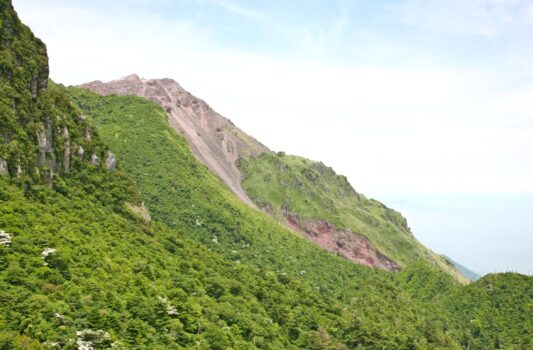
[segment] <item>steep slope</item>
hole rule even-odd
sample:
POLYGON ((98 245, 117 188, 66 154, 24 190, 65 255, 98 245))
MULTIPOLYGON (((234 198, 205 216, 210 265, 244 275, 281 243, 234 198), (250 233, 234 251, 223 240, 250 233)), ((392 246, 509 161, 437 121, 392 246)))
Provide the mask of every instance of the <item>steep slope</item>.
MULTIPOLYGON (((63 93, 65 88, 52 84, 40 90, 41 98, 24 100, 32 115, 0 116, 2 125, 9 125, 9 147, 17 152, 1 155, 10 161, 7 174, 0 176, 0 349, 174 349, 185 348, 208 349, 384 349, 490 349, 498 346, 519 349, 530 345, 531 278, 518 275, 509 286, 505 280, 479 298, 475 295, 459 306, 465 320, 442 301, 455 299, 454 291, 466 291, 441 271, 421 263, 395 274, 359 266, 324 251, 242 203, 192 155, 185 140, 168 128, 164 111, 151 102, 135 97, 102 97, 83 91, 70 91, 89 116, 86 121, 63 93), (82 141, 109 161, 96 161, 90 152, 81 154, 80 160, 64 168, 65 138, 59 139, 52 126, 51 151, 45 151, 45 165, 40 166, 41 143, 33 128, 52 112, 66 113, 61 116, 76 144, 82 141), (467 324, 468 318, 489 300, 495 303, 484 311, 478 322, 488 322, 482 333, 467 324), (119 164, 91 126, 95 120, 104 140, 110 140, 119 164), (153 210, 152 222, 143 211, 141 196, 153 210), (498 310, 498 323, 492 323, 491 309, 498 310), (430 299, 412 291, 431 290, 430 299), (506 322, 522 308, 527 313, 506 322), (142 193, 122 170, 133 176, 142 193), (175 228, 170 228, 157 220, 163 219, 175 228), (84 138, 89 129, 90 140, 84 138)), ((0 1, 0 19, 10 18, 8 29, 14 40, 37 41, 18 20, 10 2, 0 1)), ((1 83, 16 94, 24 95, 29 85, 2 77, 1 83)), ((27 62, 45 62, 45 54, 29 50, 27 62)), ((28 70, 20 57, 14 60, 20 73, 28 70)), ((12 46, 0 47, 3 53, 12 55, 12 46)), ((31 43, 20 42, 15 47, 31 47, 31 43)))
POLYGON ((67 173, 73 168, 78 168, 88 165, 91 161, 95 167, 103 167, 107 159, 113 157, 94 136, 91 128, 65 97, 55 89, 48 87, 48 64, 45 45, 31 33, 27 27, 21 24, 9 1, 1 1, 0 8, 2 14, 0 27, 0 176, 14 175, 21 183, 36 180, 51 184, 55 175, 61 173, 67 173))
MULTIPOLYGON (((418 309, 418 301, 412 300, 397 287, 392 273, 367 268, 328 253, 280 225, 268 216, 248 207, 239 200, 204 166, 197 161, 189 151, 186 140, 168 127, 164 111, 153 104, 133 96, 113 96, 101 97, 84 89, 68 88, 71 98, 83 108, 102 136, 109 143, 122 161, 122 165, 135 180, 141 189, 143 199, 155 220, 160 220, 177 229, 190 239, 200 242, 213 252, 217 252, 236 264, 253 266, 284 279, 294 279, 318 292, 324 298, 341 302, 344 308, 342 320, 351 320, 341 328, 351 340, 346 343, 350 349, 360 344, 373 348, 400 348, 404 345, 429 342, 416 330, 424 323, 434 323, 435 318, 439 319, 436 324, 451 324, 444 312, 434 313, 435 305, 430 308, 418 309)), ((456 341, 454 337, 461 338, 461 331, 459 327, 438 340, 452 348, 456 341)), ((437 327, 428 333, 441 332, 437 327)))
POLYGON ((266 147, 237 128, 233 123, 216 112, 202 100, 192 95, 181 87, 178 83, 170 79, 142 79, 135 75, 131 75, 122 79, 105 83, 97 81, 81 85, 83 87, 105 96, 111 94, 141 96, 157 103, 167 112, 169 124, 186 137, 192 150, 196 157, 210 168, 216 175, 220 177, 235 194, 249 205, 254 206, 241 187, 241 175, 235 163, 238 158, 261 154, 260 153, 269 151, 266 147))
POLYGON ((412 234, 404 217, 399 213, 372 199, 368 199, 355 191, 344 176, 337 175, 332 169, 319 162, 315 162, 299 157, 286 155, 281 153, 264 153, 258 156, 240 159, 239 166, 243 174, 243 187, 257 206, 264 209, 297 229, 305 237, 352 260, 376 267, 392 270, 397 270, 401 267, 420 260, 436 265, 462 282, 468 281, 456 269, 443 258, 423 246, 412 234), (309 229, 318 225, 322 227, 326 226, 327 230, 317 230, 309 229))
MULTIPOLYGON (((253 266, 284 281, 289 278, 320 292, 319 299, 332 305, 342 302, 340 333, 326 331, 330 339, 340 339, 349 348, 360 346, 371 349, 432 348, 452 349, 459 347, 473 349, 490 349, 494 347, 490 337, 479 338, 479 333, 469 327, 463 315, 474 313, 485 306, 485 301, 472 299, 459 310, 454 307, 454 301, 465 288, 456 283, 452 277, 435 267, 430 267, 422 261, 408 266, 399 274, 365 268, 328 254, 277 225, 272 220, 241 203, 204 167, 195 160, 189 151, 185 139, 174 133, 167 125, 164 111, 153 104, 138 98, 113 96, 100 97, 87 91, 69 88, 69 93, 95 123, 103 138, 110 142, 120 158, 124 167, 142 189, 143 197, 155 218, 160 219, 177 228, 187 237, 199 242, 240 266, 253 266)), ((499 331, 491 325, 489 335, 510 344, 529 344, 531 337, 526 333, 514 334, 510 330, 527 328, 532 316, 527 315, 499 331)), ((517 299, 499 299, 501 310, 527 308, 532 296, 527 292, 533 285, 533 278, 525 276, 517 290, 517 299)), ((312 318, 318 326, 325 322, 312 318)), ((325 348, 317 343, 309 348, 325 348)), ((485 321, 490 324, 492 320, 486 316, 485 321)), ((293 314, 299 320, 307 319, 293 314)), ((524 345, 515 349, 528 349, 524 345)), ((285 310, 282 317, 289 317, 285 310)))
MULTIPOLYGON (((83 117, 56 85, 40 86, 32 96, 31 74, 27 81, 16 75, 29 70, 36 61, 46 66, 45 48, 18 19, 10 3, 1 1, 2 35, 13 35, 2 49, 2 86, 10 95, 2 95, 2 108, 11 107, 13 112, 0 115, 7 153, 1 153, 8 171, 0 179, 0 349, 40 349, 44 348, 93 349, 115 348, 168 349, 185 347, 203 349, 347 348, 362 344, 389 345, 413 344, 423 335, 415 336, 415 322, 404 321, 399 327, 407 336, 402 335, 392 326, 394 311, 360 326, 353 313, 343 311, 342 304, 316 290, 299 278, 227 259, 187 239, 179 232, 140 215, 141 202, 136 187, 109 156, 110 152, 83 117), (77 152, 78 160, 67 167, 64 156, 70 156, 67 145, 81 145, 108 158, 106 162, 96 160, 92 153, 77 152), (374 331, 381 321, 389 323, 385 330, 374 331), (28 50, 19 56, 18 48, 28 50), (15 64, 13 71, 4 67, 15 64), (66 126, 69 137, 63 131, 66 126)), ((181 188, 185 192, 202 194, 197 198, 207 207, 206 194, 215 197, 210 217, 204 217, 207 226, 222 231, 239 230, 227 223, 223 204, 238 203, 251 213, 256 213, 235 198, 190 154, 184 140, 177 140, 172 130, 162 129, 173 146, 167 152, 179 151, 177 157, 184 157, 185 172, 196 167, 206 186, 200 181, 181 188)), ((280 229, 269 231, 270 219, 257 215, 243 218, 243 225, 272 235, 275 249, 283 246, 276 242, 288 236, 289 246, 303 243, 299 251, 333 266, 341 260, 280 229)), ((395 294, 386 295, 395 288, 388 275, 374 275, 384 290, 379 302, 371 301, 365 309, 386 305, 392 308, 395 294)), ((159 125, 167 126, 162 110, 143 100, 159 120, 159 125)), ((413 302, 400 308, 407 318, 418 310, 413 302)), ((344 273, 358 274, 351 264, 344 264, 344 273)), ((190 228, 191 217, 175 225, 190 228)), ((46 72, 48 67, 36 65, 35 72, 46 72)), ((361 275, 374 276, 371 270, 361 275)), ((144 149, 132 149, 132 155, 144 149)), ((231 233, 235 239, 244 237, 231 233)), ((276 264, 283 266, 281 258, 276 264)))
MULTIPOLYGON (((333 186, 321 197, 306 198, 306 202, 316 209, 321 207, 323 212, 316 212, 314 216, 308 216, 298 211, 280 210, 279 203, 272 203, 257 196, 257 181, 253 182, 248 179, 274 175, 281 170, 270 163, 270 167, 252 167, 245 164, 255 164, 255 160, 272 160, 276 155, 235 127, 232 123, 215 112, 203 101, 191 95, 171 79, 147 80, 132 75, 122 79, 105 83, 98 81, 81 85, 83 87, 104 96, 112 94, 142 96, 154 101, 165 109, 170 125, 184 135, 197 158, 205 164, 227 184, 230 189, 248 204, 254 203, 272 215, 277 216, 289 227, 320 246, 357 263, 388 270, 398 270, 407 263, 419 259, 424 259, 437 264, 457 277, 460 281, 467 281, 453 267, 445 263, 443 259, 423 247, 411 234, 403 217, 379 203, 366 200, 358 200, 358 209, 349 201, 344 200, 344 206, 334 207, 328 202, 337 196, 337 191, 345 191, 345 199, 355 192, 355 199, 362 199, 345 181, 335 181, 327 186, 333 186), (330 215, 324 215, 323 210, 333 210, 346 212, 352 219, 346 224, 342 222, 329 222, 330 215), (242 172, 246 172, 245 190, 241 186, 242 172), (272 172, 266 175, 261 171, 272 172)), ((323 191, 319 188, 313 189, 314 181, 318 187, 326 182, 318 177, 325 176, 329 180, 328 172, 317 174, 315 170, 307 172, 308 176, 317 176, 316 179, 304 179, 310 186, 299 190, 323 191)), ((267 194, 281 200, 278 186, 270 187, 270 183, 264 182, 261 186, 264 194, 268 191, 278 191, 267 194)), ((319 171, 330 170, 323 166, 319 171)), ((290 176, 301 175, 290 172, 290 176)), ((282 199, 290 202, 291 197, 282 199)))

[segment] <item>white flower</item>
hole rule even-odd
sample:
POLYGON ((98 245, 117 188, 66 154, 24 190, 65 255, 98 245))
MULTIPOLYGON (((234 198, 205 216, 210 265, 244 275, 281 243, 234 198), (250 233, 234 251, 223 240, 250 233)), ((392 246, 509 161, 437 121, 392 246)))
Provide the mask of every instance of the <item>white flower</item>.
POLYGON ((58 251, 54 248, 45 248, 41 254, 41 255, 44 261, 44 265, 47 266, 48 266, 47 258, 51 255, 57 252, 58 251))
POLYGON ((4 230, 0 230, 0 245, 2 245, 6 247, 8 247, 11 245, 12 241, 10 234, 5 232, 4 230))

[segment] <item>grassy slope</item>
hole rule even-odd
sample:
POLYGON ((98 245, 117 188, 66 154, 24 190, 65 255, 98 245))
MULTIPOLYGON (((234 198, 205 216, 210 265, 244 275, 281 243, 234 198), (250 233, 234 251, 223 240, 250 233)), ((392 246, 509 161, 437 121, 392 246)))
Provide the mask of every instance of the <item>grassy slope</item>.
POLYGON ((301 218, 318 220, 324 219, 342 228, 348 228, 353 231, 367 236, 380 251, 401 265, 405 266, 418 260, 423 260, 436 265, 463 283, 467 280, 441 257, 428 249, 415 239, 401 214, 372 199, 368 199, 354 190, 344 176, 337 175, 332 169, 319 162, 315 162, 299 157, 286 155, 282 153, 264 153, 259 156, 240 160, 240 167, 244 175, 243 186, 250 198, 261 206, 271 208, 276 216, 280 216, 283 210, 298 214, 301 218))

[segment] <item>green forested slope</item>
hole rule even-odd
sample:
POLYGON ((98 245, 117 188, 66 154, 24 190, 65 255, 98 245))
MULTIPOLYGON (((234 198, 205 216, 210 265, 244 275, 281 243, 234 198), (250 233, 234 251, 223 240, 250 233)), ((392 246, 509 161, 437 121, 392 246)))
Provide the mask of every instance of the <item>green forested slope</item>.
MULTIPOLYGON (((517 312, 531 306, 531 277, 517 276, 513 281, 513 292, 487 293, 482 283, 461 287, 441 271, 432 269, 423 264, 409 266, 399 275, 355 265, 320 249, 277 224, 273 219, 244 205, 227 190, 224 185, 193 157, 184 140, 167 127, 165 113, 153 103, 134 97, 101 97, 72 88, 69 93, 88 115, 87 121, 58 85, 40 83, 35 95, 32 91, 33 74, 25 78, 27 71, 47 72, 44 46, 19 22, 9 2, 0 0, 2 35, 2 74, 1 155, 9 169, 0 178, 0 349, 162 349, 185 348, 210 349, 414 349, 495 348, 495 344, 509 349, 528 348, 530 315, 517 316, 517 312), (104 163, 109 154, 108 142, 119 161, 114 171, 104 163), (151 224, 138 214, 143 200, 154 216, 151 224), (100 134, 91 128, 91 122, 95 122, 100 134), (477 322, 468 323, 473 314, 477 322), (86 151, 79 154, 77 145, 86 151)), ((492 283, 492 290, 505 290, 508 282, 492 283)))
POLYGON ((35 186, 31 196, 2 179, 0 185, 0 227, 9 231, 13 240, 9 247, 0 246, 0 349, 40 348, 40 344, 56 344, 61 348, 74 348, 79 336, 75 333, 85 330, 108 332, 109 342, 105 336, 94 337, 102 340, 101 348, 107 348, 112 342, 120 348, 168 349, 183 346, 202 349, 287 348, 311 347, 313 343, 335 344, 344 337, 341 325, 345 320, 340 304, 321 298, 319 293, 303 285, 295 279, 233 263, 190 241, 174 230, 155 224, 150 227, 134 217, 118 213, 104 201, 97 201, 81 191, 73 190, 61 180, 64 193, 42 186, 35 186), (45 258, 42 252, 51 247, 57 251, 45 258))
POLYGON ((414 264, 403 270, 398 276, 398 280, 403 291, 407 293, 418 302, 430 308, 436 305, 442 306, 441 312, 446 312, 449 318, 454 324, 453 328, 462 328, 468 336, 462 341, 463 347, 471 349, 533 349, 533 277, 514 273, 489 274, 476 281, 465 286, 450 283, 451 277, 436 269, 430 268, 426 265, 414 264))
POLYGON ((267 208, 280 218, 283 212, 296 214, 303 219, 326 220, 341 228, 347 228, 357 233, 367 236, 379 251, 403 266, 421 260, 438 266, 462 282, 467 280, 441 257, 423 246, 412 234, 404 217, 399 213, 372 199, 368 199, 363 195, 355 191, 344 176, 337 175, 333 170, 322 163, 312 161, 299 157, 286 155, 281 153, 264 153, 258 156, 239 160, 239 166, 244 176, 242 184, 250 198, 261 207, 267 208))
POLYGON ((286 278, 297 279, 326 298, 333 297, 347 305, 346 315, 371 328, 375 338, 383 338, 385 344, 395 338, 401 343, 416 333, 416 323, 427 321, 426 317, 434 317, 426 310, 422 310, 396 287, 393 274, 357 265, 323 250, 280 225, 268 216, 248 207, 229 191, 218 178, 194 158, 188 147, 186 140, 168 127, 164 111, 155 104, 141 98, 114 96, 102 97, 85 90, 69 88, 68 92, 73 100, 85 111, 104 139, 121 159, 121 165, 139 185, 145 203, 151 211, 153 218, 160 220, 179 230, 192 239, 198 241, 236 263, 250 265, 286 278))
MULTIPOLYGON (((99 96, 84 90, 69 88, 69 94, 88 114, 103 137, 121 157, 123 167, 141 187, 144 201, 151 209, 153 216, 177 227, 188 237, 202 243, 230 260, 270 271, 282 278, 289 277, 320 291, 321 298, 331 303, 330 296, 344 305, 342 331, 350 340, 343 340, 351 347, 361 344, 369 348, 409 348, 453 348, 457 346, 473 349, 491 348, 490 341, 485 338, 482 343, 473 335, 463 319, 451 305, 464 289, 447 274, 422 262, 410 265, 400 274, 387 273, 356 265, 327 253, 278 225, 271 219, 245 206, 229 192, 215 176, 194 159, 187 147, 186 141, 167 126, 165 113, 154 104, 136 97, 99 96)), ((474 310, 484 306, 471 299, 469 304, 463 304, 463 310, 474 310)), ((529 338, 523 336, 505 338, 523 343, 529 338)), ((525 287, 532 284, 531 277, 523 281, 525 287)))
POLYGON ((466 330, 482 344, 486 344, 486 348, 507 349, 533 349, 533 277, 514 273, 488 274, 477 281, 457 290, 446 298, 445 307, 458 316, 459 323, 465 326, 466 330))

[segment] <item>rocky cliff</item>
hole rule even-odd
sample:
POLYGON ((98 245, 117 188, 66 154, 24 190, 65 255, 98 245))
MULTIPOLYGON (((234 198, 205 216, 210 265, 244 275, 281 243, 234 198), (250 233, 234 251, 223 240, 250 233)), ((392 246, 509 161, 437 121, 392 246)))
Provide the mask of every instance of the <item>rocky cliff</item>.
POLYGON ((77 168, 92 160, 93 166, 106 166, 103 162, 113 155, 98 139, 84 117, 54 85, 49 83, 48 77, 49 71, 46 47, 26 26, 21 23, 9 1, 0 1, 0 8, 0 117, 0 176, 9 176, 20 182, 43 181, 51 185, 56 174, 70 172, 71 168, 77 168))

